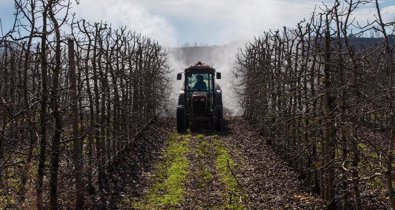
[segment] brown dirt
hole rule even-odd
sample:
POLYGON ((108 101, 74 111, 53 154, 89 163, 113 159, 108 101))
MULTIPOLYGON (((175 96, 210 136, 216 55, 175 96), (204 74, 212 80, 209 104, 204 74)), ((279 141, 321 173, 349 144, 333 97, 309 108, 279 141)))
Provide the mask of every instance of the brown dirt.
POLYGON ((222 139, 223 142, 229 150, 233 159, 239 166, 236 172, 236 177, 249 199, 245 206, 248 209, 326 209, 325 202, 316 195, 309 192, 304 185, 302 181, 297 178, 298 174, 294 172, 291 168, 274 153, 271 147, 265 144, 265 140, 250 128, 247 123, 240 119, 235 119, 230 122, 226 131, 222 139))
MULTIPOLYGON (((222 145, 226 147, 235 165, 232 172, 240 186, 241 191, 245 194, 245 198, 242 202, 246 209, 327 209, 325 202, 317 195, 310 193, 301 180, 298 179, 298 174, 274 153, 271 147, 265 144, 265 140, 249 127, 246 122, 240 119, 228 120, 225 130, 216 139, 214 131, 205 131, 201 130, 197 132, 203 134, 205 138, 198 138, 196 132, 191 138, 187 157, 190 162, 190 171, 185 186, 185 201, 176 208, 181 209, 225 209, 225 203, 227 198, 224 195, 224 186, 220 181, 216 170, 215 161, 216 154, 213 148, 209 148, 204 152, 197 152, 203 141, 207 141, 210 146, 214 143, 222 145)), ((133 184, 136 188, 123 188, 128 190, 120 193, 126 197, 142 198, 142 194, 137 192, 147 191, 154 183, 153 171, 145 170, 141 174, 141 179, 133 184)), ((161 161, 160 158, 151 156, 152 160, 161 161)), ((146 170, 151 167, 145 167, 146 170)))
POLYGON ((205 137, 204 139, 196 138, 196 136, 193 136, 190 141, 190 150, 187 157, 190 162, 190 172, 186 182, 185 191, 185 200, 182 209, 193 209, 198 207, 205 209, 212 209, 217 207, 222 206, 225 201, 222 197, 224 187, 220 181, 217 173, 215 164, 216 158, 216 152, 214 148, 207 148, 207 151, 202 152, 200 147, 202 147, 202 142, 205 141, 209 142, 208 145, 212 145, 214 139, 209 137, 205 137), (196 151, 200 150, 200 152, 196 151))

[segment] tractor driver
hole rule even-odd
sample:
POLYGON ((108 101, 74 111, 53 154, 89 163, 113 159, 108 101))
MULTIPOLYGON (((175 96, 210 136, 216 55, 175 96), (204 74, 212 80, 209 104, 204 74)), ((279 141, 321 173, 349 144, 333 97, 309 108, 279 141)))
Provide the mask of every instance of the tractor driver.
POLYGON ((193 89, 196 90, 200 91, 203 90, 207 90, 207 88, 206 84, 203 80, 203 76, 201 75, 197 75, 196 77, 197 81, 194 86, 193 89))

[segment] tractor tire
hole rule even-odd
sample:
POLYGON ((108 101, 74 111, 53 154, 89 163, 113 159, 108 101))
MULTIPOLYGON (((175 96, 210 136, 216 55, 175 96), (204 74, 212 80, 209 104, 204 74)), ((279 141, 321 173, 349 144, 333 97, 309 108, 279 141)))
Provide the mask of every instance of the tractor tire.
POLYGON ((219 120, 218 119, 216 123, 215 124, 215 129, 218 133, 219 132, 223 130, 223 119, 219 120))
POLYGON ((197 122, 194 120, 193 119, 190 123, 190 124, 189 128, 191 132, 196 132, 197 130, 197 122))
POLYGON ((180 133, 184 133, 186 131, 187 127, 186 120, 187 122, 186 115, 186 114, 184 106, 180 105, 177 108, 177 132, 180 133))
POLYGON ((223 123, 224 125, 223 120, 224 122, 223 117, 223 113, 222 106, 221 108, 217 108, 215 120, 214 124, 215 130, 219 132, 223 130, 223 123))

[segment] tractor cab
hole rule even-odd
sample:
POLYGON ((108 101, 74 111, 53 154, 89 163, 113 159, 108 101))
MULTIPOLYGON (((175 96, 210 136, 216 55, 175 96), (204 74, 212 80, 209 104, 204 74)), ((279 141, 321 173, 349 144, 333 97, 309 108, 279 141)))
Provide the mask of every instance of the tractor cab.
MULTIPOLYGON (((218 130, 222 129, 222 94, 221 89, 217 83, 216 85, 215 79, 221 79, 221 73, 215 71, 215 69, 205 64, 200 62, 185 69, 184 73, 185 77, 180 93, 177 110, 177 127, 180 132, 184 131, 189 127, 193 129, 199 122, 206 121, 211 121, 218 130)), ((178 81, 182 79, 182 73, 178 73, 177 77, 178 81)))

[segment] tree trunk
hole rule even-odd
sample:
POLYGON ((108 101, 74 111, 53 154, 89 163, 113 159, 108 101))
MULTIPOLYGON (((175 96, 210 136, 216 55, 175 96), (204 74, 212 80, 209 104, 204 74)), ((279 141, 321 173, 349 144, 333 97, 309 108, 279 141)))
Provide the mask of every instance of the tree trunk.
POLYGON ((55 66, 53 70, 52 79, 53 80, 50 99, 50 103, 52 110, 52 114, 55 121, 55 127, 54 134, 52 139, 51 152, 52 152, 51 157, 50 180, 50 205, 51 209, 56 210, 58 209, 58 173, 59 169, 60 147, 60 142, 62 129, 62 125, 60 112, 59 107, 59 79, 61 67, 61 44, 60 27, 56 19, 54 12, 54 2, 50 0, 49 16, 51 20, 54 25, 56 44, 55 49, 55 66))
POLYGON ((323 83, 324 87, 323 106, 323 116, 325 120, 324 129, 323 156, 324 156, 323 161, 324 172, 323 175, 323 195, 324 199, 333 202, 330 204, 334 205, 335 192, 334 189, 334 182, 335 174, 334 165, 336 146, 336 140, 335 117, 335 100, 334 89, 333 84, 334 76, 331 71, 331 57, 330 34, 330 25, 327 14, 325 22, 326 22, 325 44, 324 62, 324 79, 323 83))
POLYGON ((93 138, 94 132, 92 132, 92 129, 96 126, 94 125, 95 121, 94 104, 90 82, 91 81, 89 77, 90 73, 89 72, 89 64, 92 41, 92 40, 88 31, 87 30, 86 25, 84 19, 83 21, 83 28, 84 32, 88 39, 88 46, 86 52, 86 56, 84 65, 85 75, 86 91, 88 96, 89 104, 89 127, 87 135, 88 141, 88 157, 87 176, 88 184, 90 193, 93 193, 92 177, 93 161, 93 138))
POLYGON ((393 48, 388 37, 385 24, 382 18, 378 0, 375 1, 378 17, 378 22, 381 28, 381 32, 383 33, 385 41, 385 63, 389 78, 390 78, 389 87, 389 95, 390 123, 390 127, 391 135, 389 140, 386 161, 386 167, 385 176, 387 184, 387 187, 390 204, 392 209, 395 209, 395 195, 393 171, 394 155, 393 155, 395 147, 395 101, 395 78, 394 65, 393 48))
POLYGON ((75 209, 83 209, 83 205, 84 201, 83 195, 84 189, 83 191, 82 175, 83 161, 81 143, 81 139, 78 126, 79 122, 78 117, 78 97, 76 79, 75 53, 74 50, 74 40, 70 39, 68 41, 68 47, 69 69, 70 89, 71 111, 72 130, 73 148, 73 159, 74 165, 75 187, 75 209))
POLYGON ((41 83, 42 89, 40 115, 40 142, 39 144, 40 150, 38 167, 37 176, 37 184, 36 188, 37 194, 37 209, 43 209, 43 202, 42 198, 43 188, 43 181, 45 166, 46 157, 47 131, 47 114, 48 92, 47 57, 46 51, 47 27, 47 5, 44 5, 44 9, 42 15, 43 21, 43 25, 41 41, 41 51, 40 55, 41 59, 41 83))
POLYGON ((28 172, 33 156, 33 148, 37 140, 37 138, 35 134, 36 130, 33 121, 35 121, 35 115, 33 115, 31 110, 29 110, 29 98, 28 91, 29 89, 28 84, 29 76, 28 78, 29 65, 31 61, 31 51, 30 53, 34 33, 35 23, 35 13, 33 12, 35 4, 32 0, 31 7, 31 21, 32 19, 31 26, 30 35, 28 39, 25 55, 23 77, 23 97, 24 109, 31 115, 27 117, 27 122, 29 130, 29 144, 28 153, 23 171, 21 175, 21 184, 19 192, 20 197, 19 199, 22 203, 25 199, 25 193, 26 189, 25 188, 27 181, 28 172))

